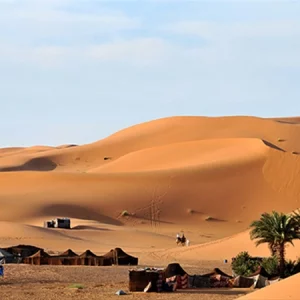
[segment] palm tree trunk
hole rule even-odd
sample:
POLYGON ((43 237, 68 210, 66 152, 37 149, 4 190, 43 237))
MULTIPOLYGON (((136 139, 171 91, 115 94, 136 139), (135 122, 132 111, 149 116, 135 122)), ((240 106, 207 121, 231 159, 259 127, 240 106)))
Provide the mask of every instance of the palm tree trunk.
POLYGON ((279 249, 279 263, 280 277, 283 278, 284 278, 285 268, 285 244, 283 243, 284 244, 280 244, 279 249))
POLYGON ((270 245, 268 245, 272 256, 275 256, 277 253, 277 248, 275 244, 271 243, 268 244, 270 245))

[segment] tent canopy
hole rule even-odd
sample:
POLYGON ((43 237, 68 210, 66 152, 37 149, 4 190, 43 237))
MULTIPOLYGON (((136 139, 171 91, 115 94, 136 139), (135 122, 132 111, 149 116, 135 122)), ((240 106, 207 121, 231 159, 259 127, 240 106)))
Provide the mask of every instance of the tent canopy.
POLYGON ((138 258, 136 257, 134 257, 126 253, 120 248, 116 248, 109 251, 109 252, 103 255, 104 259, 108 259, 112 261, 113 264, 122 265, 137 265, 138 263, 138 258))
POLYGON ((64 252, 58 255, 59 256, 75 257, 79 256, 78 255, 70 249, 69 249, 64 252))
POLYGON ((92 252, 93 251, 87 250, 79 256, 82 258, 95 257, 97 257, 97 255, 92 252))
POLYGON ((0 259, 3 258, 13 258, 13 255, 5 250, 4 249, 0 249, 0 259))
POLYGON ((50 255, 43 250, 40 250, 34 254, 30 256, 31 258, 38 257, 50 257, 50 255))

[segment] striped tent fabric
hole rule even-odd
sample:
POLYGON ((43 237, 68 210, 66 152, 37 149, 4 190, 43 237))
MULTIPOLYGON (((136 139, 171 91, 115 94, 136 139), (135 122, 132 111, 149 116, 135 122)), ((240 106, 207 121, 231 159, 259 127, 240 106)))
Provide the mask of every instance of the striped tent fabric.
POLYGON ((163 278, 163 274, 161 273, 160 272, 157 280, 157 292, 162 292, 163 278))
POLYGON ((175 274, 174 276, 166 278, 166 281, 167 283, 176 282, 177 278, 177 277, 175 274))
POLYGON ((177 278, 177 289, 184 289, 188 288, 188 274, 186 274, 182 276, 178 275, 177 278))

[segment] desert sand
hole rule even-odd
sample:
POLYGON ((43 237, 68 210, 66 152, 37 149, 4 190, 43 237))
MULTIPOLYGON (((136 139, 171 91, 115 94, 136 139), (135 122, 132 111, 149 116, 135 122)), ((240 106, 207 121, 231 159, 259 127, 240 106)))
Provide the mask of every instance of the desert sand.
MULTIPOLYGON (((89 249, 98 254, 108 252, 111 248, 120 247, 127 252, 138 256, 142 265, 167 264, 175 260, 187 267, 195 267, 205 261, 211 261, 210 268, 244 250, 254 255, 268 255, 267 246, 256 247, 249 237, 248 224, 266 211, 276 210, 288 213, 299 207, 300 193, 300 118, 279 118, 271 119, 240 116, 236 117, 173 117, 156 120, 132 126, 91 144, 79 145, 16 147, 0 149, 0 248, 23 243, 42 247, 49 251, 63 251, 69 248, 79 252, 89 249), (59 216, 71 218, 73 230, 42 229, 44 220, 59 216), (175 243, 176 232, 184 232, 191 242, 191 247, 178 247, 175 243), (129 212, 128 216, 121 215, 125 211, 129 212)), ((292 260, 298 256, 300 244, 287 248, 287 254, 292 260)), ((229 267, 223 263, 223 268, 229 267)))

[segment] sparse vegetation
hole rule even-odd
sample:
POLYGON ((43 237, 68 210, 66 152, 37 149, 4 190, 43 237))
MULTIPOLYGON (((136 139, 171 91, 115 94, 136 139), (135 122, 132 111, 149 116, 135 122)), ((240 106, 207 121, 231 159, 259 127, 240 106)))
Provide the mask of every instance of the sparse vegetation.
POLYGON ((284 142, 285 140, 281 138, 278 138, 277 141, 280 142, 284 142))
POLYGON ((212 221, 213 219, 213 217, 209 216, 208 215, 205 219, 205 221, 212 221))
POLYGON ((81 284, 71 284, 69 287, 71 288, 82 289, 85 287, 81 284))

